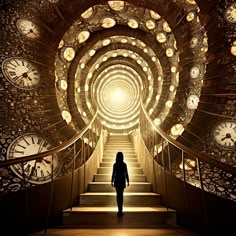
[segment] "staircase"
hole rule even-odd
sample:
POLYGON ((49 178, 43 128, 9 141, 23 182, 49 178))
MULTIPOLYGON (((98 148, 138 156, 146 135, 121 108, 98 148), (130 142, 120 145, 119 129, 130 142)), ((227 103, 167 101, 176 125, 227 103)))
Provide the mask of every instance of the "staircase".
POLYGON ((120 135, 116 135, 114 136, 110 136, 104 148, 104 153, 102 161, 94 177, 94 181, 89 184, 87 192, 80 195, 80 205, 71 209, 68 209, 63 212, 63 222, 64 226, 87 227, 93 226, 106 227, 158 227, 161 225, 175 225, 176 221, 176 215, 175 211, 166 208, 160 205, 160 195, 151 192, 152 188, 151 184, 146 181, 146 178, 136 156, 134 148, 128 136, 120 135), (122 151, 124 155, 124 161, 126 162, 128 169, 130 181, 130 186, 125 189, 124 193, 123 216, 118 218, 117 213, 116 196, 115 189, 111 185, 111 180, 112 168, 116 158, 116 154, 118 151, 122 151))

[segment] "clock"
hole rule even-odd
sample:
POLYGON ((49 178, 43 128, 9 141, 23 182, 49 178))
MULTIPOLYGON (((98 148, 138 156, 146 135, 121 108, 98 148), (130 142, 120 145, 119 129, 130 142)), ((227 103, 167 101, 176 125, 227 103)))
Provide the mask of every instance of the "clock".
POLYGON ((236 121, 233 121, 229 120, 227 121, 223 121, 218 123, 213 127, 212 132, 212 136, 215 143, 221 147, 228 149, 234 149, 236 145, 236 121))
POLYGON ((39 38, 40 34, 40 31, 38 26, 31 21, 29 20, 23 19, 19 19, 17 22, 17 28, 21 34, 25 36, 30 39, 35 39, 39 38))
POLYGON ((165 21, 164 20, 163 26, 163 30, 168 33, 171 32, 171 28, 170 28, 168 23, 165 21))
POLYGON ((198 42, 198 38, 196 37, 192 37, 190 43, 190 48, 193 48, 197 46, 198 42))
POLYGON ((199 97, 197 95, 193 94, 189 96, 188 95, 187 102, 187 108, 190 109, 197 109, 199 101, 199 97))
POLYGON ((236 3, 231 4, 229 7, 226 8, 225 13, 225 18, 228 22, 232 23, 236 23, 236 3))
POLYGON ((25 59, 17 57, 13 57, 15 58, 8 58, 3 61, 2 65, 2 69, 3 73, 8 81, 13 85, 18 88, 22 89, 29 90, 36 88, 39 84, 40 80, 40 76, 39 72, 35 66, 25 59))
POLYGON ((200 69, 196 66, 195 66, 191 68, 190 73, 191 78, 192 78, 196 79, 199 75, 200 73, 200 69))
POLYGON ((165 33, 161 32, 157 34, 156 38, 159 43, 164 43, 166 40, 167 39, 165 33))
POLYGON ((235 40, 232 45, 231 47, 231 51, 230 49, 232 55, 235 56, 236 56, 236 40, 235 40))
MULTIPOLYGON (((35 184, 43 184, 51 181, 52 175, 52 168, 53 170, 53 174, 54 178, 57 174, 59 169, 59 161, 57 155, 52 155, 39 159, 21 163, 17 164, 11 165, 11 169, 19 178, 24 179, 28 182, 35 184)), ((42 137, 32 133, 27 133, 15 139, 9 146, 7 152, 7 159, 13 159, 31 155, 47 151, 52 147, 48 141, 42 137)))

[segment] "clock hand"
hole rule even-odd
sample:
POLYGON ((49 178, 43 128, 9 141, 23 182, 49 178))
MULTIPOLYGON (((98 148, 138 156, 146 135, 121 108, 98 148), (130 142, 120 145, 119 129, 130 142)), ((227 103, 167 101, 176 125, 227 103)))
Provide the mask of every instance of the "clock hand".
POLYGON ((17 77, 16 78, 15 83, 16 81, 16 83, 24 77, 23 74, 17 77))
POLYGON ((51 161, 44 159, 42 160, 48 164, 51 164, 51 161))
POLYGON ((43 147, 43 143, 42 141, 39 147, 38 152, 39 153, 42 151, 43 147))
POLYGON ((225 140, 227 137, 225 135, 225 137, 221 139, 221 141, 225 140))
POLYGON ((35 161, 34 166, 32 166, 30 173, 28 177, 30 179, 32 176, 36 168, 36 164, 37 162, 38 161, 34 160, 35 161))

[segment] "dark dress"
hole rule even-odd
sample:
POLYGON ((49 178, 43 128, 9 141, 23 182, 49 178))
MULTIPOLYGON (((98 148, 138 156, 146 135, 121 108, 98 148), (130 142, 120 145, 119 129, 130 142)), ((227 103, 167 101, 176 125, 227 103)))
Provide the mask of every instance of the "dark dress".
POLYGON ((116 162, 113 166, 112 181, 111 179, 112 185, 114 182, 114 187, 116 188, 117 198, 117 202, 119 213, 122 213, 123 207, 123 195, 124 189, 126 186, 126 180, 129 185, 129 177, 126 163, 125 163, 122 161, 118 162, 116 162))

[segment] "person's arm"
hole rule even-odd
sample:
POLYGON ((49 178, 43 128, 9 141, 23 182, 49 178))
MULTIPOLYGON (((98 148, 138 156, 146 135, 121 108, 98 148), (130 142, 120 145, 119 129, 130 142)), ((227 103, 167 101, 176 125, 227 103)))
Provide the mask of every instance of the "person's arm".
POLYGON ((128 172, 127 165, 125 165, 125 170, 126 174, 125 172, 126 178, 128 185, 129 187, 129 176, 128 172))
POLYGON ((115 174, 115 163, 113 166, 113 169, 111 181, 111 186, 113 187, 114 186, 115 174))

